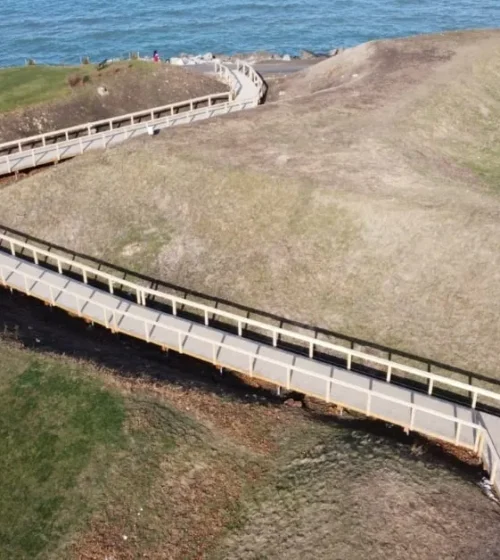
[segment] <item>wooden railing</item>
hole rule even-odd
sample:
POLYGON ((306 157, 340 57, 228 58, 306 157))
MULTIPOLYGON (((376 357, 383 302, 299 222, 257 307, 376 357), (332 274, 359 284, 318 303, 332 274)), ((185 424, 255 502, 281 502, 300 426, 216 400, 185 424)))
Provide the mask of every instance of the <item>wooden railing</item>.
POLYGON ((61 275, 65 269, 79 272, 84 283, 88 283, 89 277, 94 278, 107 286, 111 294, 116 287, 134 294, 138 304, 145 305, 148 297, 167 303, 172 309, 172 314, 177 315, 178 308, 191 309, 201 315, 205 325, 209 325, 210 318, 224 319, 235 326, 240 337, 244 328, 251 327, 268 336, 272 341, 273 346, 277 346, 280 337, 299 342, 304 345, 310 358, 314 358, 317 351, 326 351, 345 360, 346 369, 351 370, 356 360, 378 366, 383 370, 386 382, 390 382, 394 374, 415 376, 426 382, 428 395, 433 395, 436 384, 452 390, 458 390, 470 396, 470 406, 474 409, 482 397, 500 405, 500 393, 492 391, 400 363, 396 361, 383 358, 301 334, 297 332, 216 308, 168 293, 148 288, 55 253, 22 241, 6 234, 0 233, 0 245, 9 250, 13 256, 29 253, 36 265, 43 258, 53 262, 61 275))

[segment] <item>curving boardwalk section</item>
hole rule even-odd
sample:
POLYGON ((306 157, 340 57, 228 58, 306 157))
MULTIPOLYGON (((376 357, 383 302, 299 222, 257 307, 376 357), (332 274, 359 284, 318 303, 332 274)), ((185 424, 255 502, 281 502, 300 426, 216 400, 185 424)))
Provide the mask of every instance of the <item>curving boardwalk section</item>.
POLYGON ((420 370, 392 361, 382 359, 227 312, 136 284, 0 233, 0 284, 7 288, 25 293, 77 316, 110 329, 180 353, 185 353, 219 367, 230 369, 286 389, 302 393, 426 435, 470 450, 480 456, 494 486, 500 493, 500 417, 476 410, 477 403, 489 402, 500 403, 500 394, 420 370), (422 376, 428 383, 427 394, 391 383, 394 372, 422 376), (432 395, 436 383, 470 394, 470 405, 459 405, 432 395), (383 379, 378 379, 352 371, 354 360, 374 363, 385 368, 383 379), (345 368, 315 358, 316 354, 326 349, 345 356, 345 368), (299 340, 304 345, 305 354, 290 352, 279 346, 280 337, 299 340), (269 343, 258 342, 244 335, 249 326, 269 335, 269 343), (182 319, 177 313, 181 306, 194 309, 201 321, 182 319), (210 324, 216 317, 233 325, 232 333, 219 329, 210 324), (147 306, 148 300, 155 298, 167 306, 161 311, 147 306))
POLYGON ((214 70, 219 79, 229 85, 230 91, 136 112, 104 120, 87 123, 6 143, 0 144, 0 176, 57 162, 77 156, 92 150, 109 148, 132 138, 146 134, 152 135, 162 129, 195 122, 255 107, 260 103, 265 93, 265 85, 262 79, 251 66, 238 60, 235 71, 217 62, 214 66, 214 70))

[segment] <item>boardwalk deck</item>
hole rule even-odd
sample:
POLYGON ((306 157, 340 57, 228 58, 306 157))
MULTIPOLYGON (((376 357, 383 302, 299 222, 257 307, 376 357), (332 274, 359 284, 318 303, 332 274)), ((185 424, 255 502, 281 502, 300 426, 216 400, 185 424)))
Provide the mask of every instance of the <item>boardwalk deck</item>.
POLYGON ((9 288, 17 290, 108 328, 202 360, 253 377, 324 400, 444 441, 453 443, 481 454, 496 486, 500 491, 500 477, 497 451, 500 447, 500 418, 492 415, 370 377, 237 335, 153 309, 91 286, 13 255, 0 251, 0 283, 9 288))

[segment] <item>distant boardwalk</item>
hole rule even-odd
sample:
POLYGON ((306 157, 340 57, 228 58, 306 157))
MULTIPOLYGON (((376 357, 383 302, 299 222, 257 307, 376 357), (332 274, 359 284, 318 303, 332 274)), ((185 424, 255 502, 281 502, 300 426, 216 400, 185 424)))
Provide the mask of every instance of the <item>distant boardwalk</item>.
POLYGON ((500 394, 420 370, 397 362, 376 357, 221 310, 136 284, 0 233, 0 285, 22 292, 84 319, 102 325, 107 328, 210 363, 217 367, 230 369, 288 390, 293 390, 367 415, 472 451, 480 456, 494 486, 500 493, 500 417, 477 410, 478 403, 500 403, 500 394), (432 395, 435 383, 451 391, 470 394, 470 406, 459 405, 432 395), (392 384, 392 375, 417 376, 427 381, 427 394, 392 384), (384 371, 384 378, 379 380, 351 370, 355 360, 373 364, 384 371), (314 355, 327 349, 345 359, 345 368, 317 360, 314 355), (291 352, 279 347, 280 338, 293 340, 305 346, 305 354, 291 352), (244 331, 250 325, 269 337, 269 343, 258 342, 245 336, 244 331), (200 317, 200 321, 183 319, 176 315, 181 306, 189 308, 200 317), (232 333, 215 328, 210 323, 215 318, 233 326, 232 333), (146 305, 150 297, 166 304, 166 310, 161 312, 146 305), (115 295, 117 290, 128 293, 131 298, 115 295), (88 284, 98 282, 99 288, 88 284), (81 280, 74 279, 76 273, 81 280))
POLYGON ((214 72, 221 80, 229 85, 230 91, 187 100, 172 104, 143 110, 99 121, 85 123, 67 128, 0 144, 0 176, 38 167, 78 156, 92 150, 105 149, 141 135, 148 134, 152 135, 162 129, 184 124, 188 124, 214 117, 255 107, 259 104, 265 92, 265 84, 256 71, 245 62, 237 61, 234 71, 221 63, 214 63, 214 72))

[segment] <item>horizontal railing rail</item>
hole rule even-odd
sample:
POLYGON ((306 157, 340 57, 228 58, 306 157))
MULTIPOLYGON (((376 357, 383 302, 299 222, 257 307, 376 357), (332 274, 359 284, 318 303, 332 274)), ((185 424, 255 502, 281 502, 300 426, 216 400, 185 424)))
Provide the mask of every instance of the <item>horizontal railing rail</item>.
POLYGON ((85 153, 89 150, 100 148, 104 149, 108 147, 114 138, 125 135, 125 140, 133 137, 136 132, 154 131, 167 126, 173 126, 178 120, 182 123, 191 122, 201 116, 204 118, 209 117, 211 113, 220 112, 224 114, 254 106, 252 100, 243 100, 223 103, 156 119, 155 121, 142 122, 129 126, 117 128, 88 136, 76 138, 63 143, 57 143, 0 157, 0 164, 5 163, 7 167, 7 173, 11 173, 21 168, 36 167, 42 164, 43 157, 47 155, 48 151, 55 151, 55 157, 49 161, 61 161, 85 153), (30 164, 19 167, 19 161, 28 158, 30 164), (76 146, 77 154, 72 151, 76 146))
POLYGON ((302 343, 307 350, 309 358, 313 358, 319 349, 342 355, 346 362, 346 369, 351 370, 354 358, 383 367, 386 382, 391 382, 394 373, 410 374, 427 381, 427 394, 432 395, 436 384, 447 387, 451 390, 460 390, 470 395, 472 408, 476 408, 479 397, 488 398, 500 404, 500 394, 489 390, 380 357, 318 339, 276 326, 178 296, 143 286, 77 261, 40 248, 0 232, 0 246, 9 250, 13 256, 23 255, 25 251, 29 252, 35 264, 40 264, 41 256, 56 263, 58 273, 63 274, 64 268, 78 271, 84 283, 88 283, 89 277, 92 277, 108 287, 109 292, 113 294, 115 289, 121 288, 135 295, 137 303, 146 306, 147 298, 157 299, 170 305, 173 315, 177 315, 178 308, 189 308, 200 313, 205 325, 209 324, 211 318, 217 317, 230 321, 237 329, 238 335, 242 336, 244 327, 252 327, 266 333, 272 340, 273 346, 277 346, 279 337, 295 340, 302 343))
POLYGON ((121 124, 126 121, 130 121, 129 126, 137 124, 143 124, 147 121, 135 122, 135 119, 149 116, 149 123, 154 119, 154 115, 166 112, 169 112, 171 117, 175 115, 175 110, 190 107, 191 111, 196 110, 191 107, 207 102, 208 107, 212 107, 215 101, 219 101, 230 102, 230 92, 220 92, 222 93, 212 94, 166 105, 138 111, 105 119, 94 121, 57 130, 0 144, 0 151, 8 150, 17 148, 18 152, 29 151, 33 148, 23 150, 23 145, 42 142, 42 147, 54 145, 46 142, 52 139, 60 137, 64 138, 64 142, 75 139, 76 138, 67 138, 72 134, 85 131, 86 135, 77 137, 83 138, 87 136, 92 136, 96 134, 95 129, 105 126, 109 126, 109 130, 113 130, 113 125, 117 124, 121 124))

